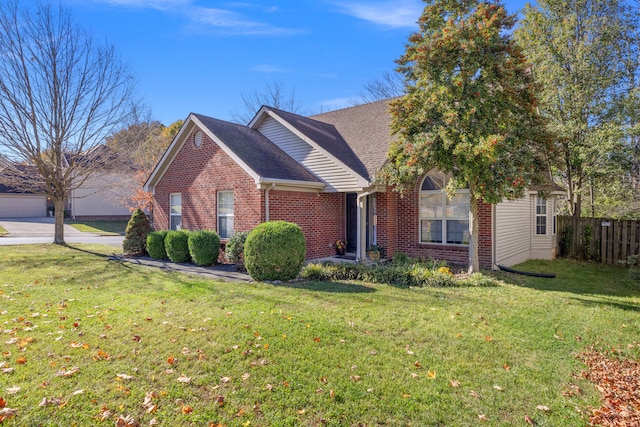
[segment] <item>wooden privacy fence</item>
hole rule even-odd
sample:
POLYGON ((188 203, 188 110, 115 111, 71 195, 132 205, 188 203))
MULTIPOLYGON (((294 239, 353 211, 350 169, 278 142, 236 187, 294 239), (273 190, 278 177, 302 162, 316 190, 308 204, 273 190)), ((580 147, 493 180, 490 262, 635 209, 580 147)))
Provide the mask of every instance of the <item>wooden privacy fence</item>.
POLYGON ((628 256, 640 255, 640 221, 624 220, 616 220, 601 218, 574 218, 570 216, 558 216, 558 254, 562 257, 578 258, 597 261, 608 264, 616 264, 620 261, 626 261, 628 256))

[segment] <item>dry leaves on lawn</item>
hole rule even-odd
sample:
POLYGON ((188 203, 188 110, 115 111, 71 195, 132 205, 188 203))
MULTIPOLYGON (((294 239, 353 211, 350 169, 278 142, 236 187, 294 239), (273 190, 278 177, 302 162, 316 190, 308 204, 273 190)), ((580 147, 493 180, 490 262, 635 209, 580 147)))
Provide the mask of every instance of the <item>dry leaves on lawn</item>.
POLYGON ((603 403, 601 407, 593 410, 590 419, 591 425, 600 425, 606 427, 628 425, 640 425, 640 363, 636 361, 622 360, 608 352, 602 353, 592 349, 582 354, 582 360, 590 369, 582 373, 583 377, 594 383, 602 395, 603 403))

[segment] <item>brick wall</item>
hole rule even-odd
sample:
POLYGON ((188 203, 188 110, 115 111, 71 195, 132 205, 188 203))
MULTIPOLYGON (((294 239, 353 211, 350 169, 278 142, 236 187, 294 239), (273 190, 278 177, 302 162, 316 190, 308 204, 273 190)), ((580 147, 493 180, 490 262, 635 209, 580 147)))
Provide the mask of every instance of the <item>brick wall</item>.
MULTIPOLYGON (((193 143, 194 131, 188 138, 172 163, 156 187, 154 199, 154 228, 158 230, 169 228, 169 197, 171 193, 182 193, 182 227, 189 230, 206 229, 217 230, 217 191, 234 190, 234 231, 249 231, 265 219, 265 191, 257 189, 253 179, 211 140, 206 135, 201 146, 196 148, 193 143)), ((335 253, 333 241, 344 238, 344 193, 321 194, 306 192, 277 191, 271 190, 269 196, 270 220, 286 220, 300 225, 307 241, 307 258, 311 259, 329 256, 335 253)))
POLYGON ((320 193, 277 191, 271 191, 269 202, 271 220, 283 220, 295 223, 301 227, 307 241, 307 259, 312 259, 330 256, 335 254, 334 242, 338 239, 344 239, 345 233, 344 207, 345 197, 343 193, 320 193))
MULTIPOLYGON (((432 244, 420 243, 419 204, 419 184, 414 190, 409 192, 402 197, 396 192, 390 189, 383 195, 378 195, 378 207, 379 241, 387 250, 385 255, 390 257, 396 252, 402 252, 414 257, 441 259, 454 264, 468 265, 469 254, 468 246, 460 245, 432 244), (388 232, 383 231, 382 228, 389 228, 388 232)), ((492 205, 480 202, 479 209, 479 256, 481 269, 492 269, 492 205)))
POLYGON ((182 193, 182 227, 189 230, 206 229, 217 230, 217 191, 234 190, 234 230, 239 231, 248 231, 264 220, 263 215, 264 191, 257 189, 254 180, 210 139, 205 135, 201 147, 196 147, 193 142, 194 132, 187 139, 170 166, 156 187, 154 198, 154 210, 153 214, 154 228, 158 230, 169 228, 169 198, 171 193, 182 193))

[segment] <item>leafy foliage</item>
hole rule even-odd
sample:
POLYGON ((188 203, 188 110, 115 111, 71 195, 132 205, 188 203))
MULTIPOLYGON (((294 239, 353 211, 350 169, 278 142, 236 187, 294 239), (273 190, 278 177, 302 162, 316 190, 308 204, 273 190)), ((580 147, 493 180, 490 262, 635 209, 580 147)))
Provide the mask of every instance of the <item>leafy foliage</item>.
POLYGON ((123 243, 123 249, 124 253, 134 256, 144 256, 146 253, 146 245, 147 235, 152 231, 148 217, 142 210, 137 209, 132 215, 125 230, 125 237, 123 243))
POLYGON ((226 245, 225 252, 225 259, 232 263, 243 265, 244 263, 244 246, 249 232, 242 231, 240 232, 235 232, 229 239, 226 245))
POLYGON ((220 239, 217 233, 211 230, 190 231, 188 237, 188 243, 189 253, 194 263, 198 265, 212 265, 217 262, 220 250, 220 239))
POLYGON ((520 197, 527 186, 541 178, 549 141, 541 118, 536 112, 535 87, 524 56, 510 34, 515 21, 499 2, 435 0, 428 4, 419 20, 420 31, 411 36, 404 55, 397 61, 407 83, 407 94, 391 102, 392 130, 398 137, 389 150, 389 160, 382 174, 384 181, 402 190, 415 188, 416 180, 435 168, 452 176, 447 189, 449 195, 468 184, 471 203, 471 269, 479 270, 477 202, 497 203, 503 199, 520 197))
POLYGON ((165 238, 168 232, 167 230, 161 230, 152 232, 147 236, 146 247, 148 253, 150 257, 154 259, 163 260, 168 258, 167 253, 165 247, 165 238))
MULTIPOLYGON (((524 19, 515 34, 532 64, 531 72, 539 86, 539 110, 547 118, 550 131, 556 136, 555 149, 560 160, 559 173, 568 191, 568 213, 577 217, 581 216, 583 200, 591 192, 592 213, 599 210, 597 205, 612 203, 605 200, 598 201, 597 190, 602 189, 607 196, 620 192, 617 186, 630 177, 634 157, 638 158, 638 82, 640 41, 638 31, 638 6, 615 0, 541 0, 524 8, 524 19)), ((616 202, 633 203, 622 190, 616 202)), ((611 217, 610 213, 599 211, 600 216, 611 217)))
POLYGON ((247 236, 244 248, 245 265, 250 276, 256 280, 265 281, 287 281, 296 278, 300 272, 305 261, 306 249, 306 242, 302 231, 298 225, 284 221, 270 221, 258 225, 247 236))
POLYGON ((490 277, 479 273, 457 277, 452 274, 444 261, 430 260, 425 261, 417 259, 401 258, 391 263, 383 264, 341 263, 310 263, 304 266, 301 275, 303 279, 324 281, 335 280, 359 280, 371 283, 387 284, 404 288, 411 287, 439 287, 462 286, 497 286, 496 281, 490 277))
POLYGON ((165 243, 165 248, 167 255, 171 261, 178 263, 188 262, 190 259, 190 255, 188 243, 189 232, 185 230, 172 230, 167 233, 164 241, 165 243))

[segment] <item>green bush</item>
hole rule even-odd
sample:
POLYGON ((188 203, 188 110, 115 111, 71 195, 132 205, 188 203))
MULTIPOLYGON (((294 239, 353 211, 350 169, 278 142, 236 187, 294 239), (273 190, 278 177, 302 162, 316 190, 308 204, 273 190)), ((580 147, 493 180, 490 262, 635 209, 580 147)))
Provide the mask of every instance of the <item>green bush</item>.
POLYGON ((207 230, 191 231, 188 236, 188 247, 191 258, 196 265, 212 265, 217 263, 220 249, 220 239, 218 235, 215 231, 207 230))
POLYGON ((245 231, 242 232, 235 232, 229 239, 226 245, 225 250, 225 258, 228 262, 233 263, 239 266, 244 266, 244 247, 247 237, 249 233, 245 231))
POLYGON ((397 263, 375 264, 353 263, 327 263, 323 264, 311 263, 304 266, 301 277, 307 280, 321 281, 336 280, 358 280, 371 283, 387 284, 404 288, 411 287, 435 287, 458 286, 495 286, 497 281, 489 276, 477 273, 467 277, 458 278, 452 274, 444 262, 432 260, 423 261, 417 260, 410 262, 403 258, 397 263))
POLYGON ((247 271, 253 279, 261 281, 287 281, 296 278, 299 274, 305 261, 306 245, 304 235, 298 225, 284 221, 272 221, 260 224, 248 234, 244 247, 244 259, 247 271))
POLYGON ((178 263, 188 262, 190 258, 188 243, 189 232, 185 230, 170 230, 165 237, 165 248, 167 255, 171 261, 178 263))
POLYGON ((147 251, 151 258, 161 260, 167 259, 168 257, 165 248, 165 238, 168 232, 167 230, 165 230, 152 232, 147 235, 146 246, 147 251))
POLYGON ((148 217, 141 209, 137 209, 132 215, 125 230, 125 237, 123 243, 123 250, 125 254, 133 256, 144 256, 146 253, 146 239, 148 234, 152 231, 148 217))

